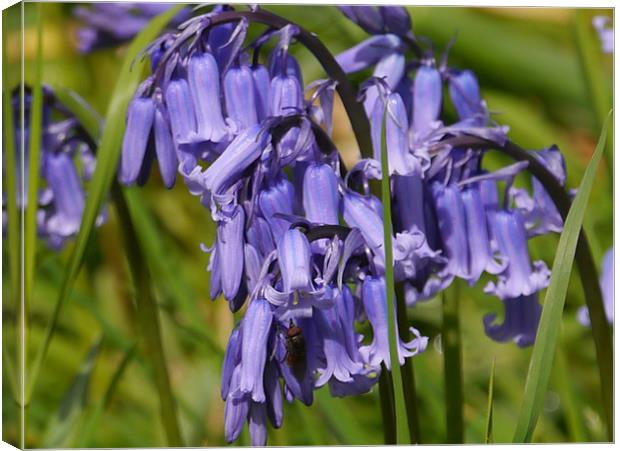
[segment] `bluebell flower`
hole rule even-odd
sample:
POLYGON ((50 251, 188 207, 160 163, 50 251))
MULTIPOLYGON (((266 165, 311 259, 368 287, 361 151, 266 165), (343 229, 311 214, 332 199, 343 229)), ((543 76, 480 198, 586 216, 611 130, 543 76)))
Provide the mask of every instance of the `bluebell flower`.
POLYGON ((255 299, 250 302, 244 321, 244 334, 247 338, 242 340, 241 349, 241 372, 239 386, 239 390, 243 393, 251 395, 252 400, 259 403, 265 401, 265 397, 263 381, 263 374, 267 357, 267 343, 273 319, 272 307, 266 300, 260 299, 255 299))
POLYGON ((484 317, 483 321, 486 334, 494 340, 500 342, 513 341, 520 347, 530 346, 534 343, 542 309, 538 299, 538 294, 534 293, 529 295, 503 299, 504 311, 504 319, 502 324, 495 324, 496 314, 489 314, 484 317))
POLYGON ((221 213, 217 228, 217 251, 219 258, 219 265, 221 273, 221 285, 224 297, 228 300, 234 299, 238 293, 244 266, 244 250, 243 245, 244 241, 245 215, 243 208, 238 205, 236 205, 221 213))
POLYGON ((338 224, 339 204, 338 178, 330 165, 322 163, 311 163, 306 168, 304 172, 302 194, 303 192, 303 207, 305 212, 305 216, 309 221, 319 224, 338 224))
MULTIPOLYGON (((362 298, 366 314, 373 330, 373 341, 367 346, 363 346, 360 350, 361 353, 367 355, 369 364, 376 368, 383 362, 389 370, 391 368, 388 327, 386 292, 385 280, 381 278, 366 277, 363 283, 363 291, 362 298)), ((415 328, 411 327, 410 330, 414 337, 410 342, 403 342, 399 336, 397 339, 397 349, 399 362, 402 366, 405 357, 409 357, 423 351, 426 347, 428 342, 428 338, 422 336, 415 328)), ((395 316, 395 311, 391 313, 395 316)))
MULTIPOLYGON (((195 113, 196 123, 195 131, 197 135, 194 139, 202 141, 219 142, 227 135, 227 126, 222 115, 221 106, 220 72, 214 56, 208 52, 200 53, 196 52, 189 60, 187 73, 192 101, 195 113)), ((249 102, 250 98, 245 100, 249 102)))
POLYGON ((235 128, 238 131, 254 126, 258 123, 258 114, 255 97, 256 88, 252 71, 248 65, 241 64, 241 65, 231 67, 226 73, 224 77, 224 92, 226 103, 226 109, 229 118, 233 120, 235 128))
MULTIPOLYGON (((541 183, 535 177, 531 177, 533 194, 531 197, 525 189, 515 188, 511 188, 511 196, 513 197, 516 207, 521 210, 525 220, 529 236, 535 236, 552 232, 561 233, 563 226, 563 220, 553 201, 541 183)), ((566 176, 566 170, 564 158, 557 146, 552 146, 548 148, 531 153, 551 172, 561 186, 565 186, 566 176)))
POLYGON ((547 287, 549 280, 550 272, 546 264, 542 261, 531 262, 528 254, 526 230, 523 218, 520 212, 515 210, 500 210, 493 212, 489 215, 490 225, 493 231, 493 236, 496 241, 499 252, 506 262, 506 269, 497 276, 497 282, 490 281, 485 288, 485 292, 494 294, 502 299, 513 298, 531 295, 547 287))
POLYGON ((469 70, 462 70, 450 75, 448 80, 449 84, 449 93, 453 104, 460 119, 464 120, 472 118, 477 118, 483 126, 486 123, 488 115, 486 104, 481 98, 479 85, 475 74, 469 70))

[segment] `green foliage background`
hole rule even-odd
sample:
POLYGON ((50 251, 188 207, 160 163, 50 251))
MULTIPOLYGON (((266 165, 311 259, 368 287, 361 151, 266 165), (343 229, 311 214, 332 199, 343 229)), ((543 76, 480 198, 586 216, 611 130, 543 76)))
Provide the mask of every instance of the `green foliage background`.
MULTIPOLYGON (((138 336, 127 264, 125 260, 116 211, 108 207, 108 222, 94 233, 75 289, 63 314, 27 413, 26 447, 108 447, 165 446, 165 438, 158 411, 158 395, 143 347, 133 348, 138 336)), ((450 53, 450 66, 473 69, 479 78, 483 94, 497 121, 511 127, 510 137, 524 148, 540 149, 556 142, 567 159, 569 187, 577 186, 594 148, 601 124, 588 82, 599 79, 610 109, 612 102, 612 57, 590 52, 587 67, 578 48, 574 9, 503 9, 436 7, 411 7, 415 34, 430 37, 438 54, 458 31, 457 41, 450 53)), ((224 302, 208 300, 208 255, 201 252, 199 243, 212 244, 215 230, 208 213, 185 189, 181 180, 172 191, 164 189, 155 171, 145 189, 132 190, 145 222, 140 229, 153 244, 166 289, 157 291, 171 381, 177 401, 185 446, 223 446, 223 404, 219 395, 219 376, 223 350, 235 319, 224 302)), ((460 299, 463 357, 466 443, 484 443, 486 430, 487 389, 491 365, 495 358, 493 441, 510 443, 523 392, 530 352, 511 343, 497 344, 484 335, 482 315, 502 311, 500 300, 482 294, 483 279, 473 288, 461 286, 460 299)), ((573 276, 569 286, 558 352, 544 409, 533 438, 534 442, 603 441, 605 436, 591 331, 576 322, 575 312, 584 302, 579 280, 573 276)), ((75 50, 76 21, 71 17, 71 4, 44 4, 44 51, 43 82, 68 87, 84 97, 103 116, 123 58, 124 48, 100 51, 84 57, 75 50)), ((383 436, 377 390, 357 398, 336 399, 320 389, 312 407, 286 404, 284 428, 268 432, 270 445, 382 444, 383 436)), ((443 373, 440 339, 441 303, 435 299, 409 311, 410 321, 432 340, 427 352, 415 359, 422 442, 445 443, 446 435, 443 373)), ((29 355, 34 355, 52 311, 72 244, 58 255, 38 243, 36 275, 30 314, 31 336, 29 355)), ((364 39, 366 35, 331 6, 264 6, 316 33, 335 54, 364 39)), ((597 262, 612 243, 612 154, 608 151, 591 196, 585 222, 597 262)), ((14 86, 19 83, 19 8, 3 12, 9 65, 4 74, 14 86)), ((8 345, 18 318, 9 297, 7 239, 3 242, 3 353, 14 359, 15 349, 8 345)), ((9 388, 5 364, 3 378, 3 439, 16 443, 19 432, 18 407, 9 388)), ((37 46, 33 4, 25 4, 24 58, 26 83, 33 77, 32 64, 37 46)), ((551 264, 557 243, 557 235, 531 240, 531 256, 551 264)), ((307 82, 325 76, 306 50, 295 48, 307 82)), ((347 125, 336 127, 336 142, 351 162, 355 157, 355 144, 347 125)), ((585 20, 608 11, 580 11, 585 20)), ((335 116, 336 123, 348 124, 340 107, 335 116)), ((491 165, 504 165, 508 160, 496 155, 491 165)), ((591 28, 586 38, 595 43, 598 38, 591 28)), ((243 434, 238 443, 247 444, 247 434, 243 434)), ((528 184, 525 176, 518 183, 528 184)))

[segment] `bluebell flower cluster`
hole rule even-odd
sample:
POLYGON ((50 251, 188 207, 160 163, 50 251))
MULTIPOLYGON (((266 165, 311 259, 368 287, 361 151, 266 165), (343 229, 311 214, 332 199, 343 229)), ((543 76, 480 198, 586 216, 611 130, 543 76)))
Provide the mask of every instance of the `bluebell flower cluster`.
MULTIPOLYGON (((372 77, 362 89, 364 104, 370 118, 374 145, 374 160, 360 161, 361 173, 368 178, 377 178, 380 158, 381 130, 385 116, 386 141, 395 217, 395 270, 397 281, 405 282, 407 303, 411 306, 431 298, 459 278, 474 286, 485 272, 491 278, 484 287, 485 292, 499 297, 504 303, 504 323, 495 324, 495 314, 484 317, 485 330, 490 337, 499 341, 513 340, 522 347, 533 343, 541 310, 537 294, 548 285, 550 271, 543 261, 530 261, 527 239, 545 233, 562 231, 562 219, 548 194, 536 179, 532 177, 532 192, 512 186, 515 178, 528 164, 518 163, 493 172, 485 171, 482 162, 488 149, 448 143, 459 137, 479 137, 501 146, 506 141, 508 129, 498 125, 492 120, 475 76, 471 71, 451 68, 447 65, 447 49, 438 64, 431 49, 425 49, 411 31, 399 26, 405 22, 403 14, 385 14, 385 7, 373 8, 342 7, 343 13, 371 35, 367 40, 336 57, 347 74, 372 68, 372 77), (457 121, 450 124, 446 120, 451 105, 457 121), (410 61, 404 57, 408 51, 414 55, 410 61)), ((532 154, 550 170, 563 186, 566 177, 563 157, 556 146, 532 154)), ((362 232, 380 227, 379 221, 364 213, 356 225, 362 232)))
MULTIPOLYGON (((118 46, 129 41, 145 27, 152 18, 170 9, 175 4, 167 3, 151 3, 141 2, 137 3, 127 2, 98 2, 87 6, 78 6, 73 9, 73 14, 81 23, 77 31, 77 41, 79 53, 89 53, 96 50, 118 46)), ((189 17, 191 13, 189 9, 185 7, 171 21, 170 26, 176 26, 189 17)))
MULTIPOLYGON (((91 177, 94 171, 96 162, 94 153, 95 145, 76 118, 55 96, 51 88, 43 85, 42 131, 40 157, 40 187, 37 199, 37 212, 36 216, 38 236, 46 241, 50 248, 57 250, 61 249, 67 241, 78 233, 85 203, 85 194, 84 185, 91 177)), ((20 210, 26 207, 28 201, 27 197, 29 168, 30 118, 32 95, 30 87, 26 86, 24 93, 24 134, 22 142, 20 89, 16 88, 12 94, 15 133, 17 205, 20 210), (23 144, 24 160, 22 173, 20 158, 23 144)), ((4 196, 6 189, 3 193, 3 232, 6 233, 8 217, 7 200, 4 196)), ((97 226, 105 220, 105 213, 101 213, 97 220, 97 226)))
MULTIPOLYGON (((488 335, 499 341, 513 340, 521 346, 533 343, 540 313, 537 293, 548 284, 549 270, 542 261, 531 262, 528 251, 528 238, 563 227, 543 187, 534 183, 532 193, 514 188, 513 179, 528 165, 522 162, 493 172, 483 170, 482 161, 487 149, 450 144, 452 138, 477 137, 502 145, 508 129, 492 122, 473 72, 436 64, 431 51, 423 49, 413 34, 408 13, 401 7, 342 7, 344 14, 373 36, 337 57, 338 62, 347 74, 372 68, 372 76, 360 86, 360 95, 371 126, 374 157, 361 160, 347 172, 331 139, 335 81, 317 80, 305 85, 299 64, 291 52, 299 32, 295 25, 268 29, 249 43, 245 41, 249 24, 243 17, 225 22, 213 20, 231 7, 217 6, 207 13, 187 20, 176 31, 162 35, 145 50, 153 69, 130 101, 118 179, 126 185, 145 183, 156 159, 164 185, 171 188, 180 175, 190 193, 198 197, 217 225, 216 241, 209 248, 210 298, 224 297, 233 313, 245 308, 245 313, 230 335, 223 366, 221 395, 225 403, 225 432, 227 441, 234 441, 248 422, 252 445, 265 445, 268 421, 276 428, 281 426, 283 400, 312 404, 314 390, 327 384, 333 397, 365 393, 373 387, 382 368, 391 369, 388 326, 386 295, 383 204, 371 191, 372 180, 390 177, 394 209, 393 263, 396 281, 404 285, 408 306, 431 298, 458 278, 475 285, 485 272, 492 277, 484 289, 504 301, 505 321, 497 325, 493 316, 483 320, 488 335), (382 174, 380 162, 383 123, 390 174, 382 174), (458 119, 449 124, 442 113, 451 104, 458 119)), ((399 364, 426 349, 428 339, 412 326, 407 337, 396 336, 399 364)), ((561 153, 555 147, 534 153, 562 182, 565 177, 561 153)))

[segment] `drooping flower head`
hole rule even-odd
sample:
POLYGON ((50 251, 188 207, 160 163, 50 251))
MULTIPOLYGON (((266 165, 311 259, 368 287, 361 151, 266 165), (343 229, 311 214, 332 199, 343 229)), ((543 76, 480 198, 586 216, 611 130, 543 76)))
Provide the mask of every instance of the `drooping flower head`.
MULTIPOLYGON (((84 183, 90 180, 95 168, 95 144, 77 119, 56 97, 52 89, 43 85, 42 129, 39 169, 40 179, 38 197, 34 200, 37 204, 37 234, 52 248, 57 250, 62 248, 66 242, 78 233, 80 226, 85 203, 84 183)), ((29 123, 32 103, 32 89, 26 85, 24 99, 24 134, 22 138, 20 125, 21 111, 20 91, 16 88, 12 95, 15 130, 16 171, 17 205, 19 209, 25 208, 31 200, 27 199, 28 176, 30 172, 29 149, 31 136, 29 123), (23 144, 23 169, 20 163, 23 144)), ((7 212, 7 204, 10 200, 3 197, 3 231, 6 232, 7 212)), ((97 226, 104 221, 104 213, 97 218, 97 226)))

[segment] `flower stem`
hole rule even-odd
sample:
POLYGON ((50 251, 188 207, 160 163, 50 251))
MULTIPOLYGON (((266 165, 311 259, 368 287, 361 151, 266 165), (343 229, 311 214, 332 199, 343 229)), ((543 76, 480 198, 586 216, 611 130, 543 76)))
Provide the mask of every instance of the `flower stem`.
MULTIPOLYGON (((419 416, 417 406, 417 399, 415 377, 413 362, 413 358, 406 358, 401 373, 407 413, 407 417, 411 444, 418 444, 422 443, 421 432, 419 425, 419 416)), ((407 312, 404 294, 404 285, 400 282, 396 287, 397 316, 398 328, 401 337, 405 337, 409 334, 407 312)))
POLYGON ((382 363, 381 373, 379 379, 379 390, 380 402, 384 434, 384 441, 386 445, 391 445, 396 444, 396 425, 394 413, 394 404, 391 376, 386 367, 382 363))
POLYGON ((454 444, 464 443, 463 400, 462 355, 459 315, 459 291, 458 280, 455 279, 451 287, 445 290, 442 297, 442 310, 443 314, 442 331, 442 343, 444 362, 445 389, 446 401, 446 417, 447 443, 454 444))
POLYGON ((145 256, 139 245, 139 240, 131 216, 130 207, 127 203, 118 183, 114 182, 112 189, 112 193, 125 239, 125 247, 135 290, 136 311, 143 337, 146 354, 150 360, 154 372, 155 382, 159 396, 161 420, 166 433, 168 446, 173 447, 183 446, 177 415, 176 402, 173 395, 162 340, 158 310, 151 284, 151 278, 145 256))

